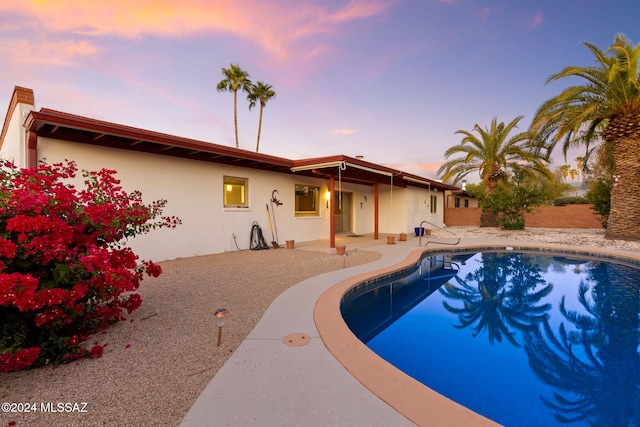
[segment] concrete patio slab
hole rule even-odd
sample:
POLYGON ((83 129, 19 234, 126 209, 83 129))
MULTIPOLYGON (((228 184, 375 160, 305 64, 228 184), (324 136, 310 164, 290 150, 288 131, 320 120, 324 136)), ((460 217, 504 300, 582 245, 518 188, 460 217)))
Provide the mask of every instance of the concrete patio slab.
MULTIPOLYGON (((362 385, 329 351, 322 341, 314 320, 314 308, 321 295, 336 284, 351 277, 394 266, 407 258, 412 251, 418 249, 417 237, 392 245, 373 240, 359 237, 346 245, 353 250, 363 248, 381 253, 382 258, 374 262, 323 274, 304 281, 287 290, 276 299, 250 334, 210 382, 182 421, 181 427, 224 426, 326 426, 331 425, 407 426, 416 425, 362 385), (287 345, 282 339, 293 334, 309 335, 309 343, 298 346, 287 345)), ((297 245, 295 249, 331 251, 326 241, 297 245)), ((463 244, 511 244, 504 240, 494 242, 478 239, 467 239, 463 244)))

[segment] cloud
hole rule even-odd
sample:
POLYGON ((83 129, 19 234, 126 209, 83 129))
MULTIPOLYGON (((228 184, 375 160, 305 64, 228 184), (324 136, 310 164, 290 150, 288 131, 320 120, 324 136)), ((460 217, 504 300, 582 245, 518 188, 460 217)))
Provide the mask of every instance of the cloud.
POLYGON ((329 131, 329 134, 334 135, 350 135, 356 133, 356 130, 354 129, 344 128, 346 129, 337 129, 329 131))
POLYGON ((134 2, 122 0, 99 1, 93 0, 72 0, 61 2, 44 2, 40 0, 24 0, 20 2, 3 2, 0 6, 0 12, 22 20, 25 24, 50 31, 94 37, 103 36, 115 36, 134 39, 147 36, 176 37, 182 38, 196 36, 210 32, 231 34, 244 39, 281 58, 288 58, 296 41, 315 35, 335 33, 340 25, 379 14, 390 8, 388 0, 351 0, 345 5, 335 10, 317 2, 288 0, 277 2, 264 2, 256 0, 248 0, 241 2, 213 2, 202 0, 139 0, 134 2))
POLYGON ((386 10, 388 5, 381 1, 352 0, 342 9, 331 16, 329 15, 331 20, 338 22, 347 22, 353 20, 374 16, 386 10))
POLYGON ((489 17, 491 13, 491 9, 490 8, 485 6, 481 8, 476 11, 476 17, 477 15, 480 19, 485 20, 489 17))
POLYGON ((527 23, 527 28, 530 29, 535 29, 538 27, 543 24, 543 15, 542 13, 538 13, 533 16, 528 18, 527 23))
POLYGON ((437 172, 441 166, 443 162, 435 164, 423 163, 399 163, 389 164, 388 166, 396 169, 401 170, 421 176, 429 177, 431 179, 439 179, 437 176, 437 172))
POLYGON ((79 41, 71 40, 48 41, 46 40, 39 41, 24 39, 3 39, 3 43, 0 46, 0 56, 11 59, 11 64, 32 64, 58 66, 67 66, 72 64, 74 60, 80 57, 90 57, 95 55, 100 52, 100 48, 88 41, 84 40, 79 41))
POLYGON ((341 58, 340 38, 354 22, 382 15, 395 4, 396 0, 352 0, 337 2, 322 0, 283 0, 268 2, 262 0, 224 1, 196 0, 72 0, 58 1, 25 0, 18 2, 0 2, 0 52, 4 53, 5 63, 26 64, 78 65, 77 59, 98 53, 92 65, 105 68, 114 63, 114 56, 123 55, 125 45, 130 52, 139 44, 168 40, 201 46, 213 41, 221 56, 251 58, 250 63, 241 64, 255 71, 269 73, 279 84, 290 88, 302 85, 319 72, 341 58), (37 58, 33 54, 34 50, 43 53, 37 58))

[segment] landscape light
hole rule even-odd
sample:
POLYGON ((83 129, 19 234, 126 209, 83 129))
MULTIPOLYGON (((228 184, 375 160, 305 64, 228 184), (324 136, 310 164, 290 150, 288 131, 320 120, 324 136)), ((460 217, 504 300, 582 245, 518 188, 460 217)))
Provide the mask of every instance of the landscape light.
POLYGON ((217 344, 218 348, 221 344, 222 334, 222 328, 227 324, 227 317, 231 314, 226 308, 221 308, 216 310, 214 314, 218 328, 218 337, 217 344))

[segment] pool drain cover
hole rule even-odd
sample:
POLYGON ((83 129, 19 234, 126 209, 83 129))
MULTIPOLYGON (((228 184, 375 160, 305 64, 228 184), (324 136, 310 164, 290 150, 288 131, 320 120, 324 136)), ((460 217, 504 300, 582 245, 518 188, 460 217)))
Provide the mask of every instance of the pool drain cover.
POLYGON ((295 347, 300 346, 304 346, 310 342, 311 338, 308 334, 300 333, 293 333, 284 337, 283 341, 286 345, 295 347))

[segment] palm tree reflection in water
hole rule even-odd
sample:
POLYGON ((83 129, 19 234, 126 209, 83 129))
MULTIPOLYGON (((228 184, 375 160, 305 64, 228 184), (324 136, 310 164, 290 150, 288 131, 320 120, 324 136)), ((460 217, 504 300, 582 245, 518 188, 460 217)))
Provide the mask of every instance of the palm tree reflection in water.
POLYGON ((596 262, 589 263, 587 283, 581 283, 578 293, 578 299, 582 307, 586 310, 585 314, 565 309, 565 298, 561 299, 560 310, 563 316, 575 329, 569 330, 563 322, 558 329, 557 337, 547 321, 541 332, 529 332, 525 334, 525 348, 532 368, 539 378, 558 390, 551 399, 543 398, 544 403, 554 410, 556 418, 562 422, 584 421, 591 425, 624 426, 640 425, 640 359, 638 355, 638 330, 640 269, 619 264, 596 262), (591 297, 587 294, 591 288, 591 297))
MULTIPOLYGON (((439 292, 448 299, 462 301, 462 308, 443 300, 446 310, 457 315, 459 322, 457 328, 471 328, 474 338, 485 332, 490 344, 501 343, 504 338, 515 347, 523 345, 531 367, 538 378, 555 389, 553 396, 540 396, 545 405, 553 410, 555 418, 562 423, 578 422, 597 426, 640 426, 640 359, 639 355, 640 269, 622 264, 592 260, 573 270, 587 272, 577 291, 577 301, 584 310, 577 311, 568 308, 567 295, 563 295, 558 304, 558 310, 563 320, 556 326, 551 326, 550 317, 551 304, 540 302, 553 290, 553 285, 545 281, 539 257, 528 253, 487 253, 483 253, 478 269, 444 285, 439 292)), ((555 291, 574 293, 575 289, 558 289, 555 291)))
POLYGON ((547 313, 551 308, 551 304, 536 305, 540 299, 549 294, 553 288, 552 284, 546 284, 539 267, 534 264, 526 263, 526 254, 498 253, 483 253, 481 267, 469 274, 464 278, 456 277, 457 286, 450 283, 445 284, 439 291, 449 299, 464 301, 463 308, 456 308, 445 302, 443 303, 446 309, 452 313, 457 314, 460 321, 458 328, 470 327, 475 332, 474 337, 486 330, 490 343, 501 342, 504 336, 511 344, 519 347, 513 328, 520 331, 533 331, 538 329, 538 324, 547 319, 547 313))

